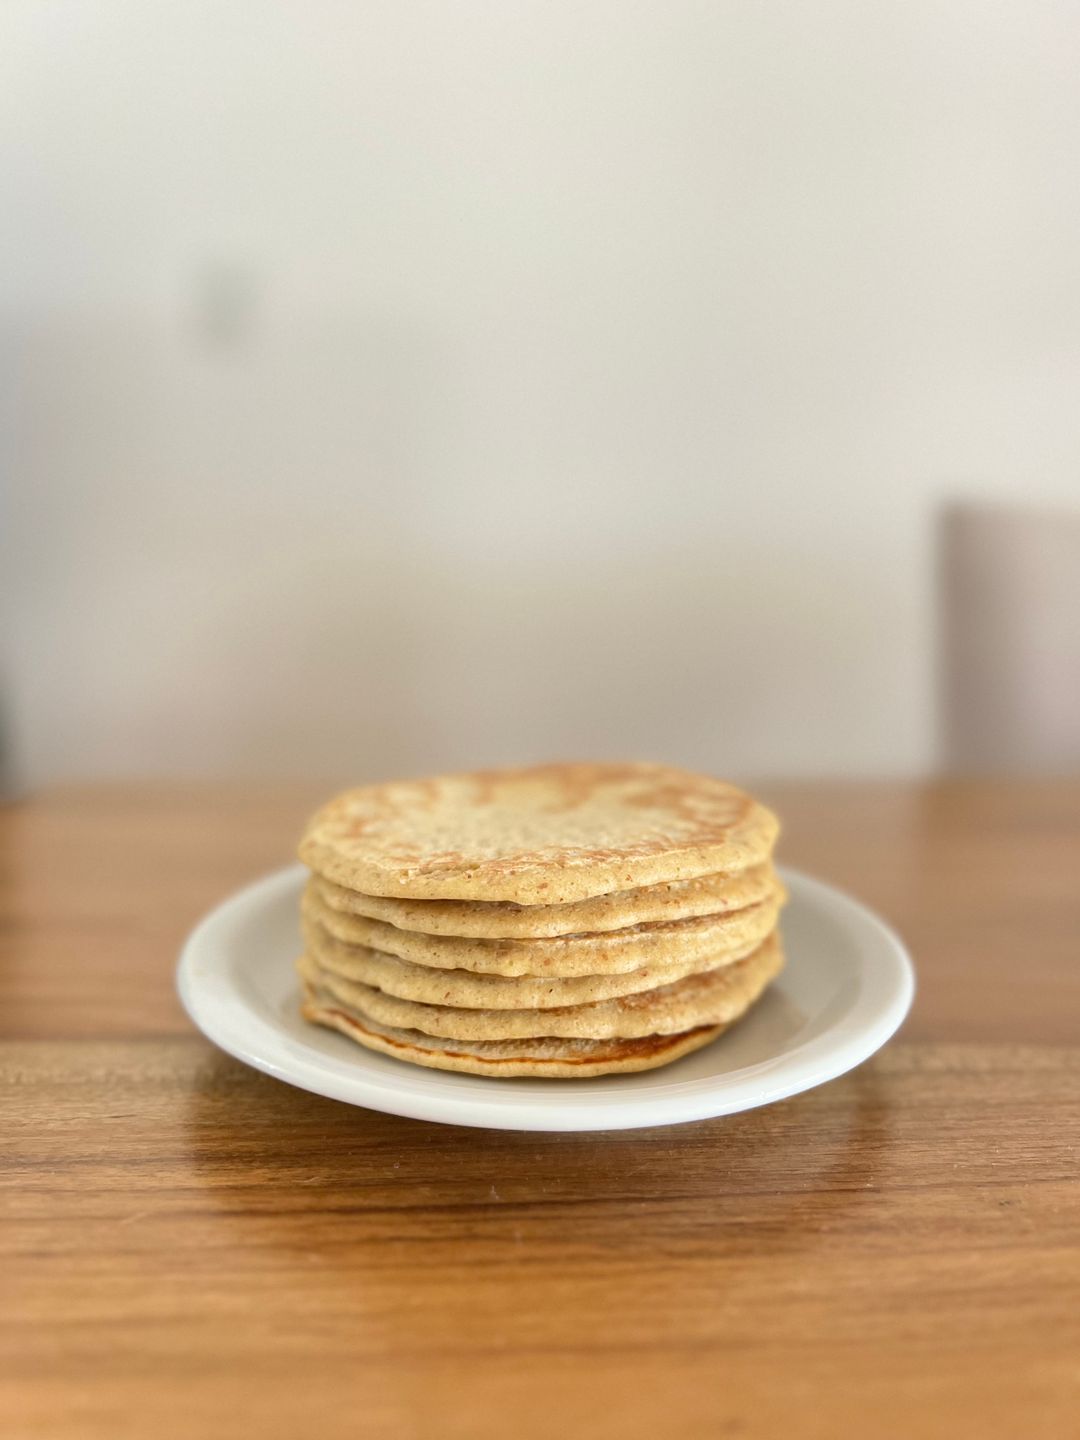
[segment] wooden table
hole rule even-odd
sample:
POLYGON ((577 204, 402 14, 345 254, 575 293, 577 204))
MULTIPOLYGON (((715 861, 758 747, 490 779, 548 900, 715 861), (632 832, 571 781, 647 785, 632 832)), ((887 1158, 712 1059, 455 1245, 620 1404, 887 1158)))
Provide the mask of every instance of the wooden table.
POLYGON ((1080 783, 766 786, 786 820, 784 857, 858 893, 896 923, 917 957, 920 998, 901 1036, 855 1074, 769 1109, 685 1127, 589 1135, 494 1133, 429 1125, 347 1107, 288 1088, 233 1062, 193 1033, 171 991, 177 946, 197 915, 239 883, 283 862, 317 791, 147 787, 66 789, 11 807, 1 819, 3 981, 0 1054, 5 1162, 0 1428, 5 1435, 80 1440, 222 1436, 592 1440, 638 1437, 1066 1437, 1080 1431, 1080 783))

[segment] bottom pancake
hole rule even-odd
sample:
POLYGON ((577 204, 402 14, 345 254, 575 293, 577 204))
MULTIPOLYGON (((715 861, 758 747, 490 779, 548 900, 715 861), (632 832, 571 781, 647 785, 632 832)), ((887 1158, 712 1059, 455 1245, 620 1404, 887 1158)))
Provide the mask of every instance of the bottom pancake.
POLYGON ((540 1038, 494 1041, 465 1041, 442 1039, 421 1032, 381 1025, 316 986, 306 985, 302 1014, 306 1020, 335 1029, 367 1048, 422 1067, 497 1077, 579 1078, 646 1070, 663 1066, 706 1045, 729 1027, 722 1025, 705 1025, 677 1034, 603 1040, 540 1038))

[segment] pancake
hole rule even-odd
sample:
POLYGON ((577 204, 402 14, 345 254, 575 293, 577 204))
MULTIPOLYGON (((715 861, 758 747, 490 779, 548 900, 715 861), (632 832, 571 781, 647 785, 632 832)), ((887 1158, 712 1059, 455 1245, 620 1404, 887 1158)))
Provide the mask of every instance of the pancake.
POLYGON ((343 793, 316 813, 302 838, 299 858, 320 876, 348 889, 371 895, 543 905, 564 904, 613 892, 751 867, 767 859, 779 828, 774 816, 750 796, 726 782, 655 764, 557 764, 370 786, 343 793))
POLYGON ((365 1019, 394 1029, 413 1030, 450 1040, 502 1040, 550 1037, 569 1039, 623 1039, 679 1033, 702 1027, 730 1023, 744 1013, 784 964, 778 937, 774 932, 758 949, 742 960, 704 974, 693 974, 668 985, 622 997, 570 1007, 508 1010, 459 1008, 419 1003, 394 997, 368 985, 347 979, 319 965, 317 958, 305 953, 297 965, 304 982, 365 1019))
POLYGON ((467 970, 490 975, 568 977, 624 973, 648 967, 680 966, 685 970, 694 959, 702 964, 723 955, 744 954, 762 941, 775 926, 780 905, 787 896, 777 879, 773 893, 759 904, 725 914, 701 916, 677 922, 635 926, 616 931, 535 939, 477 939, 416 933, 362 916, 345 914, 324 904, 315 886, 309 886, 303 898, 303 915, 343 942, 391 954, 418 964, 443 969, 467 970))
POLYGON ((701 876, 690 880, 670 881, 561 904, 524 906, 504 901, 428 900, 362 894, 317 876, 314 882, 320 898, 333 909, 378 920, 408 930, 429 934, 476 938, 544 938, 572 934, 605 932, 639 924, 672 921, 742 909, 761 901, 776 888, 776 877, 771 865, 766 863, 742 870, 701 876))
POLYGON ((641 1071, 665 1065, 711 1042, 724 1030, 723 1026, 701 1027, 676 1035, 600 1041, 543 1038, 500 1042, 471 1042, 449 1041, 415 1031, 384 1026, 342 1005, 317 988, 307 987, 302 1012, 305 1019, 339 1031, 369 1049, 424 1067, 495 1077, 582 1078, 615 1073, 641 1071))
POLYGON ((307 952, 322 970, 370 986, 401 999, 460 1008, 485 1009, 561 1008, 614 998, 651 989, 740 960, 759 946, 760 937, 753 938, 741 949, 623 972, 567 977, 523 975, 510 977, 479 973, 462 969, 437 969, 363 946, 341 942, 313 920, 305 921, 304 936, 307 952))

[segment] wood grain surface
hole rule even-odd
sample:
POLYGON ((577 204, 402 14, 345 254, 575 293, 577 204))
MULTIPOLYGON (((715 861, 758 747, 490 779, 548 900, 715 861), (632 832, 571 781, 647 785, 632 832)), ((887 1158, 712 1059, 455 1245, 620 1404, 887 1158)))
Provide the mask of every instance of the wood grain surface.
POLYGON ((241 882, 288 860, 302 819, 324 790, 154 786, 63 789, 9 807, 0 817, 0 1096, 4 1155, 0 1276, 0 1434, 73 1440, 191 1437, 570 1437, 1067 1437, 1080 1434, 1080 782, 765 786, 786 824, 781 857, 854 891, 896 923, 914 951, 921 990, 902 1035, 854 1074, 766 1110, 687 1126, 592 1135, 530 1135, 437 1127, 344 1106, 290 1089, 229 1060, 192 1032, 171 991, 176 949, 199 914, 241 882))

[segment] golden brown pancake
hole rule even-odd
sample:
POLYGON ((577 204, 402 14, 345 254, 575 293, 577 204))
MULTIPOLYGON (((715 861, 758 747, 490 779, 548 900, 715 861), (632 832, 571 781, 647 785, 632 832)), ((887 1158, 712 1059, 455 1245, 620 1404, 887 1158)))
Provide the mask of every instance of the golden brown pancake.
POLYGON ((304 985, 303 1015, 374 1050, 415 1064, 482 1075, 576 1077, 655 1068, 708 1043, 747 1012, 784 964, 776 918, 787 895, 770 862, 778 827, 775 817, 748 794, 723 781, 653 764, 557 764, 370 786, 340 794, 312 817, 299 850, 313 874, 301 907, 306 950, 297 965, 304 985))
POLYGON ((502 901, 432 900, 366 895, 316 876, 314 882, 321 899, 331 908, 385 922, 410 932, 476 938, 541 938, 616 930, 643 923, 668 922, 741 909, 763 900, 776 889, 776 876, 771 864, 763 863, 746 869, 624 890, 564 904, 523 905, 502 901))
POLYGON ((694 974, 670 984, 618 998, 562 1008, 505 1010, 449 1007, 404 1000, 357 981, 349 980, 321 965, 312 954, 305 954, 297 964, 304 983, 364 1018, 395 1029, 417 1030, 427 1035, 460 1041, 526 1039, 545 1037, 587 1039, 635 1038, 685 1032, 699 1027, 730 1024, 746 1011, 784 964, 779 939, 774 933, 747 958, 704 974, 694 974))
POLYGON ((568 977, 541 975, 504 976, 479 973, 470 970, 431 968, 365 946, 343 943, 313 920, 304 921, 305 949, 321 968, 348 980, 360 982, 402 999, 461 1008, 486 1009, 560 1008, 615 998, 669 984, 692 973, 702 973, 738 961, 758 947, 762 937, 751 937, 743 948, 645 966, 637 970, 568 977))
POLYGON ((661 765, 639 764, 557 764, 370 786, 340 794, 314 816, 301 841, 299 857, 319 875, 343 887, 369 895, 551 905, 758 865, 767 859, 779 828, 774 816, 750 796, 726 782, 661 765))
POLYGON ((309 886, 302 903, 303 914, 339 940, 397 956, 425 966, 506 976, 565 977, 623 973, 643 968, 690 967, 690 962, 744 954, 758 945, 773 928, 786 893, 778 879, 772 894, 756 905, 714 916, 706 915, 675 922, 639 925, 616 931, 535 939, 479 939, 421 934, 358 915, 345 914, 326 905, 315 886, 309 886))
POLYGON ((641 1071, 665 1065, 713 1041, 723 1030, 723 1026, 701 1027, 681 1034, 597 1041, 543 1038, 505 1042, 451 1041, 408 1030, 383 1026, 345 1007, 318 990, 307 987, 302 1009, 305 1019, 337 1030, 369 1049, 425 1067, 495 1077, 583 1078, 615 1073, 641 1071))

